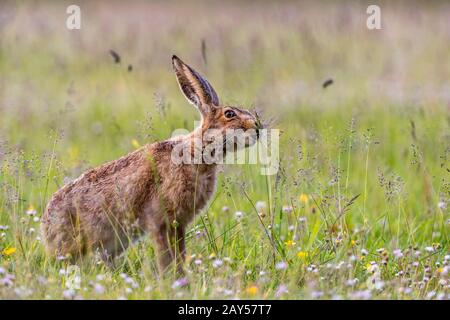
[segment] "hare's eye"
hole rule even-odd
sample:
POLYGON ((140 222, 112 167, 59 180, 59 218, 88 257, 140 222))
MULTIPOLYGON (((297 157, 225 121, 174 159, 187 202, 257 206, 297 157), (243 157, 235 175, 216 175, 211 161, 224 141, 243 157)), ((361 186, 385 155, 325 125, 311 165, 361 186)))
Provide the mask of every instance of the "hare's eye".
POLYGON ((226 118, 230 119, 231 118, 232 118, 236 116, 236 113, 234 111, 230 110, 226 110, 224 114, 226 118))

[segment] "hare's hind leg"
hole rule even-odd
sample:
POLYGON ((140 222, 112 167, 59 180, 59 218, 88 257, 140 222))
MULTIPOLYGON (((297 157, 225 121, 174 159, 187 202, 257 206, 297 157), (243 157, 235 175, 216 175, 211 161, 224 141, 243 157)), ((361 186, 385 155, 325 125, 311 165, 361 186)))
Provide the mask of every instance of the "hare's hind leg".
POLYGON ((160 274, 162 275, 168 271, 173 262, 176 262, 176 270, 178 275, 183 275, 184 273, 183 267, 185 251, 184 238, 184 228, 179 227, 175 228, 171 226, 163 225, 157 232, 153 232, 153 236, 158 262, 158 266, 160 274))

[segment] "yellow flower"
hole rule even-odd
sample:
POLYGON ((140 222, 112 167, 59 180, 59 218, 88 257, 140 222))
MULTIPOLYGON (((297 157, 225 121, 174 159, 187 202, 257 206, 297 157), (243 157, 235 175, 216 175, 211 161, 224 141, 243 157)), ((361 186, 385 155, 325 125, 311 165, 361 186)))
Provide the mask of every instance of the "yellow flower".
POLYGON ((306 259, 308 256, 308 252, 303 251, 299 251, 297 254, 298 257, 302 259, 306 259))
POLYGON ((351 240, 351 245, 354 246, 356 245, 356 241, 355 240, 351 240))
POLYGON ((289 248, 293 247, 296 243, 292 240, 288 240, 284 242, 287 247, 289 248))
POLYGON ((301 203, 307 204, 309 200, 308 195, 302 193, 299 198, 299 199, 301 203))
POLYGON ((438 274, 439 273, 442 273, 444 269, 445 268, 441 267, 437 269, 438 274))
POLYGON ((246 289, 247 294, 253 296, 257 294, 258 292, 258 287, 254 285, 250 286, 246 289))
POLYGON ((217 256, 216 255, 214 252, 209 255, 209 259, 213 259, 217 256))
POLYGON ((141 147, 141 146, 137 140, 136 139, 132 139, 131 142, 131 143, 133 146, 133 147, 137 149, 141 147))
POLYGON ((9 256, 15 253, 17 249, 13 247, 8 247, 10 248, 5 248, 2 252, 3 255, 8 256, 9 256))

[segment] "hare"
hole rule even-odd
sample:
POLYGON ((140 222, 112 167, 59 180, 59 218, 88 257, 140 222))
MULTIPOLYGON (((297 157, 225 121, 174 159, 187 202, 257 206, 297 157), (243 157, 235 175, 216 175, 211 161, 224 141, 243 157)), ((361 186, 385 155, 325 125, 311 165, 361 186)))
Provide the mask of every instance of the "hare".
POLYGON ((107 261, 121 253, 132 242, 143 234, 149 234, 154 243, 159 272, 163 274, 174 262, 177 271, 182 273, 185 254, 185 229, 196 214, 203 209, 215 191, 217 168, 217 163, 180 163, 173 160, 174 150, 184 145, 190 157, 196 151, 204 152, 211 141, 203 137, 210 129, 223 138, 228 129, 239 129, 246 133, 251 131, 251 137, 244 147, 254 144, 259 137, 258 133, 261 128, 257 115, 236 107, 220 105, 217 94, 209 82, 175 55, 172 58, 172 64, 180 88, 189 102, 197 108, 201 115, 201 124, 191 133, 166 140, 149 144, 116 160, 104 164, 88 171, 56 192, 48 204, 43 216, 41 229, 46 250, 50 255, 65 256, 78 259, 89 252, 96 251, 107 261), (199 148, 193 145, 199 138, 202 143, 199 148))

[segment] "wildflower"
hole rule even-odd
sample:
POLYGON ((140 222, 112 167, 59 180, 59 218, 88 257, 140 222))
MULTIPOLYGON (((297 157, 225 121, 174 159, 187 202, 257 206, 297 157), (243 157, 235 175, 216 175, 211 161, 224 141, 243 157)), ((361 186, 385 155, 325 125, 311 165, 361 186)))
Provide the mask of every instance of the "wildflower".
POLYGON ((225 296, 229 296, 233 294, 233 291, 228 289, 224 289, 223 292, 223 293, 225 296))
POLYGON ((393 252, 394 256, 398 259, 401 259, 399 258, 403 257, 403 253, 402 253, 401 249, 395 249, 393 252))
POLYGON ((431 246, 427 246, 426 248, 425 246, 425 251, 430 252, 430 253, 435 251, 435 249, 431 246))
POLYGON ((437 272, 442 275, 443 275, 443 276, 448 274, 449 268, 448 266, 444 267, 441 267, 437 269, 437 272))
POLYGON ((15 247, 10 247, 3 249, 2 254, 5 256, 9 256, 14 254, 17 250, 15 247))
POLYGON ((9 226, 5 225, 0 225, 0 231, 5 231, 9 229, 9 226))
POLYGON ((359 279, 355 278, 354 279, 350 279, 346 281, 346 285, 350 287, 354 286, 355 285, 359 282, 359 279))
POLYGON ((36 215, 37 212, 33 206, 34 205, 30 205, 28 209, 26 210, 26 214, 32 216, 36 215))
POLYGON ((296 244, 293 240, 290 239, 286 241, 283 243, 287 246, 285 247, 291 248, 296 244))
POLYGON ((131 142, 132 146, 136 149, 139 149, 141 146, 139 143, 136 139, 132 139, 131 142))
POLYGON ((289 231, 293 231, 295 228, 295 226, 293 225, 289 225, 288 230, 289 231))
POLYGON ((103 281, 105 279, 105 275, 101 274, 99 274, 96 276, 96 280, 99 281, 103 281))
POLYGON ((286 205, 285 204, 282 208, 282 212, 285 213, 291 213, 293 210, 292 206, 286 205))
POLYGON ((100 295, 104 293, 105 291, 104 287, 101 284, 97 283, 94 286, 94 291, 95 293, 100 295))
POLYGON ((371 262, 366 264, 366 268, 368 272, 374 274, 378 272, 379 271, 377 263, 375 261, 371 261, 371 262))
POLYGON ((436 292, 434 291, 430 291, 427 295, 427 299, 432 299, 436 294, 436 292))
POLYGON ((309 200, 308 195, 302 193, 299 197, 300 202, 306 205, 306 203, 307 205, 309 200))
POLYGON ((223 212, 229 212, 229 207, 225 206, 223 206, 222 209, 223 212))
POLYGON ((283 270, 287 268, 287 263, 283 261, 282 262, 278 262, 275 266, 276 270, 283 270))
POLYGON ((351 241, 351 245, 353 246, 357 246, 355 245, 357 244, 355 240, 352 239, 351 241))
POLYGON ((74 289, 66 289, 68 290, 64 290, 63 295, 64 298, 67 299, 72 299, 74 298, 76 293, 74 289))
POLYGON ((256 207, 257 211, 261 211, 265 209, 266 207, 266 203, 263 201, 257 201, 255 205, 255 209, 256 207))
POLYGON ((438 204, 438 208, 443 209, 447 208, 446 207, 446 203, 444 201, 440 201, 438 204))
POLYGON ((214 268, 218 268, 223 265, 223 261, 219 259, 215 259, 213 262, 213 266, 214 268))
POLYGON ((200 259, 196 259, 195 261, 194 259, 194 264, 197 265, 201 265, 202 264, 202 260, 200 259))
POLYGON ((185 277, 183 278, 181 278, 175 281, 172 285, 172 289, 174 289, 186 286, 189 282, 187 278, 185 277))
POLYGON ((236 213, 235 211, 235 216, 237 220, 240 220, 242 217, 243 216, 243 212, 239 211, 237 211, 236 213))
POLYGON ((34 223, 35 222, 39 222, 40 220, 40 218, 36 216, 34 217, 33 218, 34 223))
POLYGON ((297 254, 297 258, 298 257, 301 259, 306 259, 308 256, 308 252, 303 251, 299 251, 297 254))
POLYGON ((246 289, 246 293, 251 296, 255 296, 258 292, 258 287, 254 285, 247 287, 246 289))
POLYGON ((318 299, 320 298, 325 294, 321 291, 314 291, 311 293, 311 297, 314 299, 318 299))
POLYGON ((361 252, 361 254, 365 256, 368 255, 368 251, 366 249, 362 249, 361 252))
POLYGON ((282 284, 278 287, 278 288, 275 295, 277 297, 279 297, 286 293, 288 293, 288 290, 286 285, 282 284))

